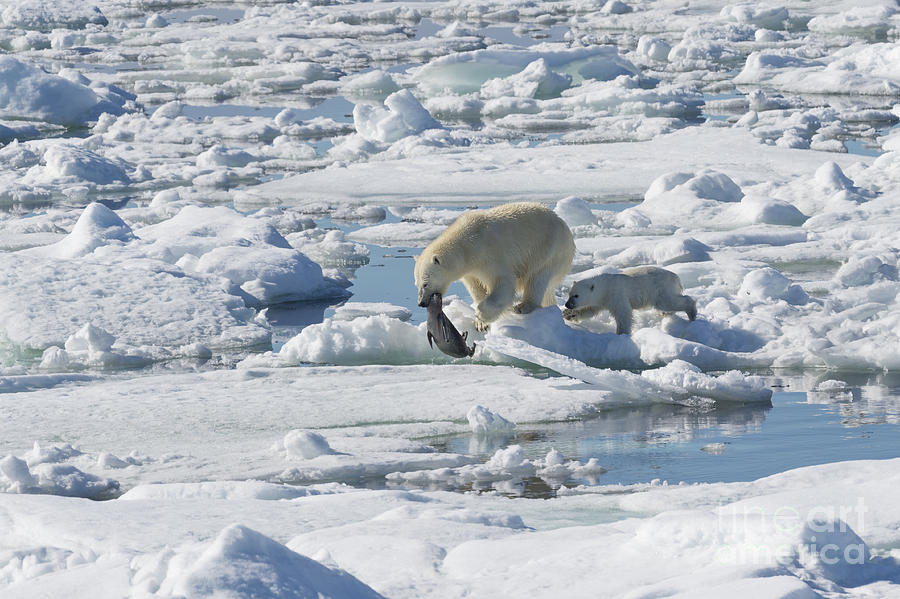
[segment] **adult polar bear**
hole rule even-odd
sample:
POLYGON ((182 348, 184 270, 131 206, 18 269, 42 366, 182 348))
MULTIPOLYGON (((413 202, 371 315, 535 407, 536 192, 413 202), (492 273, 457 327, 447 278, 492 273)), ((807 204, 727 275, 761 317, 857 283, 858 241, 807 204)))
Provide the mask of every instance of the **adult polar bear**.
POLYGON ((465 212, 417 256, 414 274, 419 306, 427 307, 435 293, 445 294, 450 283, 461 279, 476 304, 475 326, 479 330, 486 330, 489 324, 511 307, 518 313, 528 313, 536 308, 555 304, 555 288, 568 272, 574 256, 575 245, 569 226, 550 209, 538 203, 521 202, 503 205, 490 209, 465 212), (521 293, 521 301, 514 305, 517 293, 521 293))

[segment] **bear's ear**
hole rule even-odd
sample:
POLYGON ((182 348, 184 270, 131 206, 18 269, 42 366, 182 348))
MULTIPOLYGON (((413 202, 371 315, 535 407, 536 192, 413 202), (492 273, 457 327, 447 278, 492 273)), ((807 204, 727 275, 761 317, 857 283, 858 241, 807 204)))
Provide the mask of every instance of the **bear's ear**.
POLYGON ((433 258, 433 263, 436 265, 440 265, 440 263, 439 259, 437 255, 434 255, 433 258))

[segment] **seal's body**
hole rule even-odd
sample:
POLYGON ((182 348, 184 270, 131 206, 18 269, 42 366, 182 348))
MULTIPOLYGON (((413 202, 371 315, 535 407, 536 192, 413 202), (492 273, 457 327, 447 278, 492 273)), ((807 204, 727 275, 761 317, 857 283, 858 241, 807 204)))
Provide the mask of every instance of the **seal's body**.
POLYGON ((433 293, 427 307, 427 338, 431 347, 437 346, 444 354, 459 358, 473 356, 475 348, 475 343, 469 348, 466 343, 467 332, 461 334, 443 312, 442 297, 441 293, 433 293))

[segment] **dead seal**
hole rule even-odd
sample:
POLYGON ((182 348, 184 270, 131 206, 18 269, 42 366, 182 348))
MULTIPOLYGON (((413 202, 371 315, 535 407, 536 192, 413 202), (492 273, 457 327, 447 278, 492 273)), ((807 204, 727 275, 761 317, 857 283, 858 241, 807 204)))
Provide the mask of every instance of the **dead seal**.
POLYGON ((443 312, 442 294, 438 293, 433 293, 427 306, 427 338, 431 347, 437 346, 443 353, 456 358, 471 357, 475 350, 475 343, 469 348, 466 343, 467 331, 461 334, 443 312))

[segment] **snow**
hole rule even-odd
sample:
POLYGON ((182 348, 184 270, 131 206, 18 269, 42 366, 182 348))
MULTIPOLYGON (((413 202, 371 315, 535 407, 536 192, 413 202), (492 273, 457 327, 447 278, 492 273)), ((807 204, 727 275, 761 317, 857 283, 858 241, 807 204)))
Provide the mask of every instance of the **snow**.
POLYGON ((0 517, 0 597, 337 597, 895 597, 900 577, 896 374, 900 367, 900 133, 900 9, 889 0, 745 2, 602 1, 268 2, 10 0, 0 7, 0 517), (453 359, 428 345, 424 310, 415 304, 411 259, 465 211, 512 201, 542 201, 568 224, 576 242, 576 256, 551 305, 523 314, 506 313, 485 332, 475 330, 472 298, 457 284, 446 295, 444 313, 477 349, 471 358, 453 359), (639 265, 658 265, 675 272, 698 307, 698 318, 636 309, 632 335, 617 335, 608 311, 574 325, 559 310, 574 280, 639 265))

